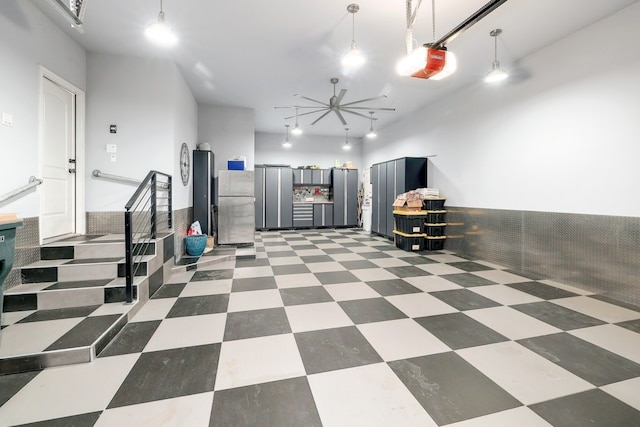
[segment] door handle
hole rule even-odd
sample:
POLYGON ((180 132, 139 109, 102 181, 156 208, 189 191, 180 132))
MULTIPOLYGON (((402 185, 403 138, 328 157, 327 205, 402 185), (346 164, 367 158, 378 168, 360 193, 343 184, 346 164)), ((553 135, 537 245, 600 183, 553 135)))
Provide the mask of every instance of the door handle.
POLYGON ((68 171, 70 174, 74 174, 76 173, 76 169, 72 168, 69 168, 68 171))
POLYGON ((75 164, 76 163, 76 159, 69 159, 69 163, 75 164))

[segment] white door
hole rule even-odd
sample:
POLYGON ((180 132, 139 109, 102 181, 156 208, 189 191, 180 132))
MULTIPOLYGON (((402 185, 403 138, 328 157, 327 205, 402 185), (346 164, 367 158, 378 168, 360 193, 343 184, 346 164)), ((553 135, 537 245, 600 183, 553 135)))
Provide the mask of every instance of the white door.
POLYGON ((43 104, 42 131, 43 143, 41 157, 41 169, 43 180, 41 201, 40 230, 42 240, 75 232, 75 145, 76 122, 75 117, 75 95, 45 77, 43 77, 43 104))

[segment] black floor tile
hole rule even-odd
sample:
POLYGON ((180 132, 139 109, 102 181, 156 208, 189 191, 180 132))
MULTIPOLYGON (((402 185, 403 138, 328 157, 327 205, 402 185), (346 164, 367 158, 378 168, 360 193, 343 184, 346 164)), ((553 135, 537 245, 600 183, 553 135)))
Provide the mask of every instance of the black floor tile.
POLYGON ((620 356, 567 333, 549 335, 520 340, 519 343, 576 375, 597 386, 601 386, 629 379, 640 376, 640 365, 620 356))
POLYGON ((111 343, 100 353, 99 357, 105 357, 142 352, 145 347, 161 323, 160 319, 155 321, 135 322, 129 323, 125 326, 111 343))
POLYGON ((421 293, 422 291, 405 281, 401 279, 386 279, 388 280, 369 281, 365 283, 370 287, 383 296, 387 296, 407 294, 414 293, 421 293))
POLYGON ((18 322, 16 323, 26 323, 43 321, 65 319, 81 317, 87 317, 101 306, 95 305, 93 306, 86 306, 63 308, 57 309, 39 310, 26 317, 18 322))
POLYGON ((272 268, 274 275, 300 274, 309 273, 310 271, 306 265, 302 264, 293 264, 289 265, 284 265, 272 266, 272 268))
POLYGON ((106 263, 112 263, 117 262, 123 260, 124 257, 112 257, 110 258, 99 258, 79 259, 75 259, 68 262, 64 263, 64 265, 89 264, 106 263))
POLYGON ((322 251, 329 255, 350 253, 352 252, 348 249, 344 248, 323 248, 322 251))
POLYGON ((280 289, 280 293, 285 306, 329 302, 334 301, 330 294, 321 286, 312 286, 310 287, 303 287, 280 289))
POLYGON ((37 294, 33 293, 34 294, 17 294, 13 295, 11 294, 3 296, 3 312, 11 312, 24 311, 37 310, 37 294))
POLYGON ((365 260, 353 260, 351 261, 340 261, 339 264, 340 264, 348 270, 368 269, 375 268, 379 268, 377 265, 369 261, 365 260))
POLYGON ((47 420, 15 426, 16 427, 89 427, 94 426, 102 412, 98 411, 94 412, 47 420))
POLYGON ((237 259, 235 264, 235 268, 255 267, 266 266, 270 266, 268 258, 259 258, 257 259, 237 259))
POLYGON ((74 246, 44 246, 40 248, 40 259, 43 260, 74 259, 74 246))
POLYGON ((383 298, 370 298, 357 300, 343 301, 337 302, 354 323, 359 324, 407 318, 407 316, 386 300, 383 298))
POLYGON ((438 263, 438 262, 426 257, 422 256, 409 256, 405 257, 399 257, 398 259, 413 265, 418 265, 431 264, 438 263))
MULTIPOLYGON (((408 266, 404 266, 386 267, 385 269, 399 278, 418 277, 431 275, 432 274, 424 270, 413 265, 408 266)), ((401 260, 406 261, 407 259, 406 257, 401 260)))
POLYGON ((214 295, 208 295, 178 298, 170 310, 166 317, 170 318, 211 314, 216 313, 223 313, 227 311, 229 299, 229 294, 216 294, 214 295))
POLYGON ((84 319, 61 337, 44 350, 49 351, 62 349, 88 346, 92 344, 110 327, 122 316, 118 314, 112 315, 89 317, 84 319))
POLYGON ((30 283, 53 282, 58 282, 58 267, 43 267, 41 268, 21 268, 21 277, 22 283, 30 283))
POLYGON ((321 284, 325 285, 345 283, 351 283, 360 281, 356 276, 351 273, 347 271, 338 271, 334 272, 326 272, 314 273, 314 274, 321 284))
POLYGON ((287 250, 289 251, 269 251, 268 253, 268 257, 270 258, 285 257, 292 257, 297 256, 296 252, 292 250, 287 250))
POLYGON ((107 407, 112 408, 212 391, 214 388, 221 343, 207 345, 187 347, 146 353, 142 353, 107 407))
POLYGON ((619 326, 635 332, 640 333, 640 319, 629 321, 628 321, 615 324, 619 326))
POLYGON ((390 362, 388 364, 432 418, 439 426, 510 409, 520 406, 522 404, 462 358, 453 352, 448 352, 427 356, 390 362))
POLYGON ((500 306, 502 305, 490 299, 480 295, 467 289, 454 289, 450 290, 431 292, 430 294, 455 308, 459 310, 470 310, 500 306))
MULTIPOLYGON (((375 252, 361 252, 357 254, 366 259, 374 259, 391 258, 391 256, 386 253, 378 251, 373 251, 375 252)), ((401 259, 407 261, 405 260, 407 259, 403 258, 401 259)))
POLYGON ((278 288, 274 277, 270 276, 268 277, 247 278, 233 279, 232 284, 232 292, 238 292, 260 290, 273 289, 278 288))
POLYGON ((321 427, 322 424, 306 377, 301 377, 219 391, 216 391, 212 409, 210 423, 210 427, 229 426, 274 426, 285 427, 314 426, 321 427))
POLYGON ((0 375, 0 406, 2 406, 29 382, 38 375, 41 371, 33 371, 29 372, 6 375, 0 375))
POLYGON ((347 248, 352 247, 361 247, 366 246, 366 245, 360 242, 344 242, 346 243, 341 243, 342 246, 347 248))
POLYGON ((456 274, 452 274, 442 275, 439 276, 450 281, 458 285, 465 287, 470 287, 491 285, 495 285, 497 283, 492 281, 475 275, 470 273, 460 273, 456 274))
POLYGON ((312 256, 302 256, 300 257, 303 262, 303 263, 307 264, 311 263, 328 262, 334 262, 335 260, 329 256, 327 255, 316 255, 312 256))
POLYGON ((447 264, 464 271, 471 272, 491 270, 492 268, 485 265, 470 261, 466 261, 462 262, 457 262, 449 263, 447 264))
POLYGON ((575 329, 583 328, 600 325, 607 323, 600 320, 569 309, 546 301, 533 303, 510 306, 519 311, 549 324, 565 331, 575 329))
POLYGON ((228 269, 224 270, 218 270, 196 271, 190 281, 196 281, 219 280, 223 280, 232 279, 234 270, 232 269, 228 269))
POLYGON ((565 290, 534 281, 529 282, 525 282, 509 284, 506 285, 513 288, 530 294, 542 299, 547 300, 579 296, 579 295, 565 290))
POLYGON ((307 375, 363 365, 382 362, 381 358, 356 327, 347 327, 306 332, 296 333, 295 337, 307 375))
POLYGON ((186 285, 186 283, 181 283, 177 284, 165 284, 160 287, 153 295, 150 299, 154 299, 173 298, 178 297, 186 285))
POLYGON ((455 350, 471 347, 508 341, 508 339, 490 328, 462 313, 447 314, 417 318, 413 319, 419 324, 451 348, 455 350))
POLYGON ((640 412, 599 389, 595 389, 551 400, 531 405, 528 407, 553 426, 572 427, 628 427, 640 425, 640 412))
MULTIPOLYGON (((104 287, 104 302, 107 303, 126 302, 126 289, 123 285, 118 287, 104 287)), ((137 286, 134 285, 132 291, 133 295, 133 299, 137 299, 137 286)))
POLYGON ((102 279, 100 280, 86 280, 78 281, 58 282, 52 285, 45 288, 46 290, 67 289, 89 288, 92 287, 103 287, 110 283, 113 279, 102 279))
POLYGON ((263 244, 265 247, 270 246, 287 246, 287 242, 280 239, 276 240, 270 240, 263 242, 263 244))
POLYGON ((228 312, 224 334, 224 341, 227 341, 290 333, 291 329, 284 308, 279 307, 275 308, 229 313, 228 312))
POLYGON ((304 245, 295 245, 291 247, 293 249, 297 251, 304 250, 315 250, 319 248, 315 245, 311 244, 306 244, 304 245))

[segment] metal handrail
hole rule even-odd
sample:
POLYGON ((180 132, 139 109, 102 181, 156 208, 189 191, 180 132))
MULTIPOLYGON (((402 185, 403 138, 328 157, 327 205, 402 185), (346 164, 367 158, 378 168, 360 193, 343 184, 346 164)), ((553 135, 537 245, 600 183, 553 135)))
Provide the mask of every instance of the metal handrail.
POLYGON ((0 203, 10 199, 30 189, 42 184, 43 180, 31 176, 29 179, 29 183, 15 190, 0 196, 0 203))
MULTIPOLYGON (((101 178, 109 180, 124 182, 129 184, 136 185, 140 185, 143 181, 138 180, 131 178, 105 173, 96 168, 92 173, 93 176, 97 178, 101 178)), ((160 187, 166 189, 167 185, 164 183, 159 183, 160 187)))
MULTIPOLYGON (((151 240, 156 238, 160 219, 159 212, 163 212, 161 208, 166 208, 166 223, 167 229, 172 229, 172 176, 156 171, 150 171, 145 178, 139 185, 137 189, 125 206, 125 275, 126 279, 125 288, 126 303, 131 303, 133 299, 133 280, 138 269, 142 264, 142 259, 151 244, 151 240), (166 204, 158 205, 157 199, 166 200, 166 204), (166 193, 166 197, 159 197, 157 192, 166 193)), ((124 178, 128 181, 134 180, 124 178)))

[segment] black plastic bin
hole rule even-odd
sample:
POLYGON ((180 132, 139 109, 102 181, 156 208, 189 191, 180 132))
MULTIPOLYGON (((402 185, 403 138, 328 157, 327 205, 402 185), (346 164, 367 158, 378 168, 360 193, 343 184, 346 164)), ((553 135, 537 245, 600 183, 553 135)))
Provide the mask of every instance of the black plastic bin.
POLYGON ((426 234, 410 234, 402 233, 394 229, 394 233, 395 243, 396 247, 403 250, 411 252, 416 251, 423 251, 424 249, 426 234))
POLYGON ((423 200, 423 210, 430 211, 438 210, 442 210, 444 207, 445 202, 446 198, 428 198, 423 200))
POLYGON ((445 223, 446 219, 446 210, 439 210, 435 211, 427 211, 426 217, 426 221, 424 222, 431 224, 436 224, 445 223))
POLYGON ((425 247, 424 249, 429 251, 442 250, 444 247, 444 243, 446 239, 446 237, 445 236, 433 237, 429 236, 425 237, 425 247))
POLYGON ((394 212, 395 230, 396 230, 402 233, 409 234, 424 234, 424 226, 427 216, 425 211, 401 211, 395 210, 394 212))
POLYGON ((425 231, 428 237, 437 237, 444 236, 445 234, 446 223, 438 224, 434 224, 426 223, 425 226, 425 231))

